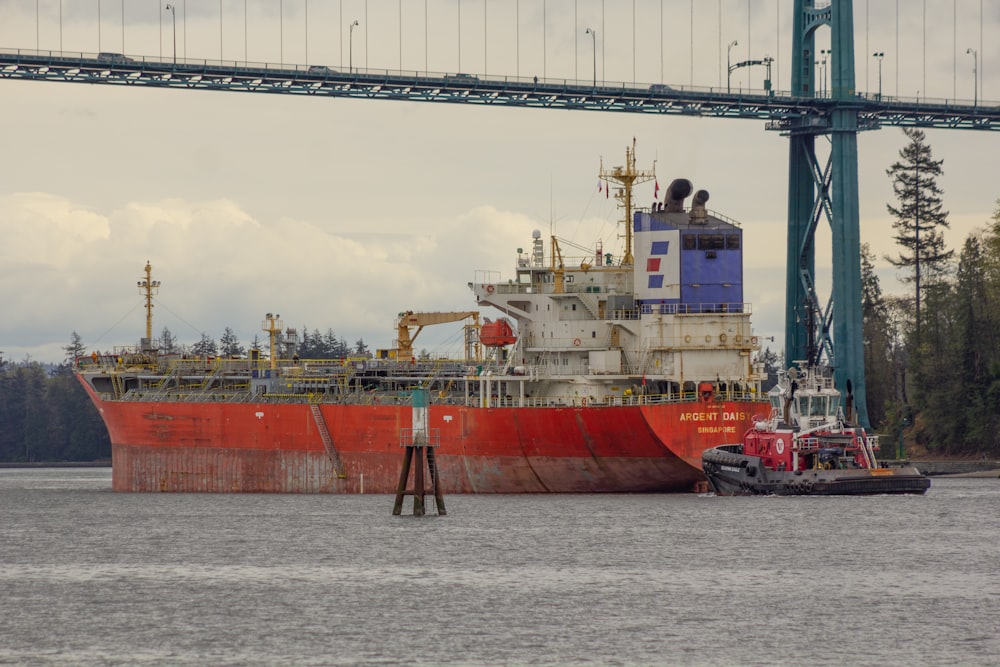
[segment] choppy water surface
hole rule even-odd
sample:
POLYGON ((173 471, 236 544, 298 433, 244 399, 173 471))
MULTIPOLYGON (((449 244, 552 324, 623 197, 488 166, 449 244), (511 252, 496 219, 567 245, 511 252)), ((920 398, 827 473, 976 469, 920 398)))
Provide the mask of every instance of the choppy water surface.
POLYGON ((0 664, 37 665, 496 665, 659 665, 963 665, 1000 663, 1000 479, 937 479, 924 497, 814 498, 720 498, 706 495, 522 496, 447 496, 448 517, 392 517, 392 496, 196 495, 135 495, 110 492, 110 470, 0 470, 0 664))

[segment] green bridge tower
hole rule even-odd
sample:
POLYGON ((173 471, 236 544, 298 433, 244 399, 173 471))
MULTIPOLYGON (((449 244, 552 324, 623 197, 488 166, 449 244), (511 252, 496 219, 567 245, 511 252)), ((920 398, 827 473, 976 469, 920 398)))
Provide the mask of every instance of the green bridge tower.
POLYGON ((852 0, 832 0, 818 8, 815 0, 794 0, 792 71, 792 95, 816 98, 816 111, 771 125, 789 136, 788 238, 787 243, 785 345, 786 366, 799 359, 833 366, 836 387, 846 396, 851 387, 858 422, 869 426, 866 402, 861 293, 857 131, 862 100, 856 95, 852 0), (832 242, 832 287, 829 301, 822 307, 815 291, 815 231, 823 216, 830 222, 832 242), (816 61, 815 32, 826 25, 830 30, 830 90, 816 90, 815 65, 816 61), (816 152, 816 138, 829 136, 830 150, 827 162, 821 165, 816 152))

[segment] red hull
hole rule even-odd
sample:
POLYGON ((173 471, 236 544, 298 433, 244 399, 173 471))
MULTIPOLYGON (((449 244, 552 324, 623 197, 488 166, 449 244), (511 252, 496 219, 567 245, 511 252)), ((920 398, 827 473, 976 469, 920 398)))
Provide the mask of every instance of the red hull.
MULTIPOLYGON (((84 381, 108 428, 113 446, 113 489, 122 491, 395 493, 404 452, 400 445, 400 430, 411 427, 411 406, 321 404, 322 417, 343 467, 344 478, 338 476, 309 404, 257 403, 258 404, 106 401, 95 395, 84 381)), ((444 493, 563 493, 688 491, 704 479, 699 466, 703 449, 738 439, 762 404, 749 402, 690 402, 620 407, 504 408, 485 409, 436 404, 429 407, 429 428, 441 431, 436 456, 444 493)))

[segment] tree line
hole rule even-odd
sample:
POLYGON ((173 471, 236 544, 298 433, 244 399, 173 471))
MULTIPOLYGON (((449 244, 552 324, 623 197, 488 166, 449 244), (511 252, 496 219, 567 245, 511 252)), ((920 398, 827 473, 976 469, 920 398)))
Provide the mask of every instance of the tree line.
POLYGON ((901 271, 900 278, 914 290, 906 295, 884 295, 875 272, 875 255, 866 244, 862 250, 862 286, 866 379, 869 415, 876 430, 892 435, 891 442, 905 441, 908 455, 940 454, 1000 456, 1000 336, 995 329, 1000 320, 1000 199, 990 219, 965 239, 958 256, 945 246, 942 230, 949 226, 937 178, 943 174, 942 160, 934 160, 923 131, 906 129, 907 145, 900 151, 899 160, 888 169, 897 203, 886 205, 893 221, 897 253, 884 258, 901 271))

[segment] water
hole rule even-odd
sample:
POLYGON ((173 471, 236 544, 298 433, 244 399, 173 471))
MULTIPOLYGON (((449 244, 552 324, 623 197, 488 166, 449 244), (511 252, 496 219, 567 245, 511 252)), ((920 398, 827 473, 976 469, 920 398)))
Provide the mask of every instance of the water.
POLYGON ((736 665, 1000 665, 1000 479, 937 479, 924 497, 814 498, 720 498, 706 495, 596 496, 446 496, 447 517, 392 517, 392 496, 194 495, 130 495, 110 492, 110 470, 0 470, 0 664, 35 665, 736 665))

